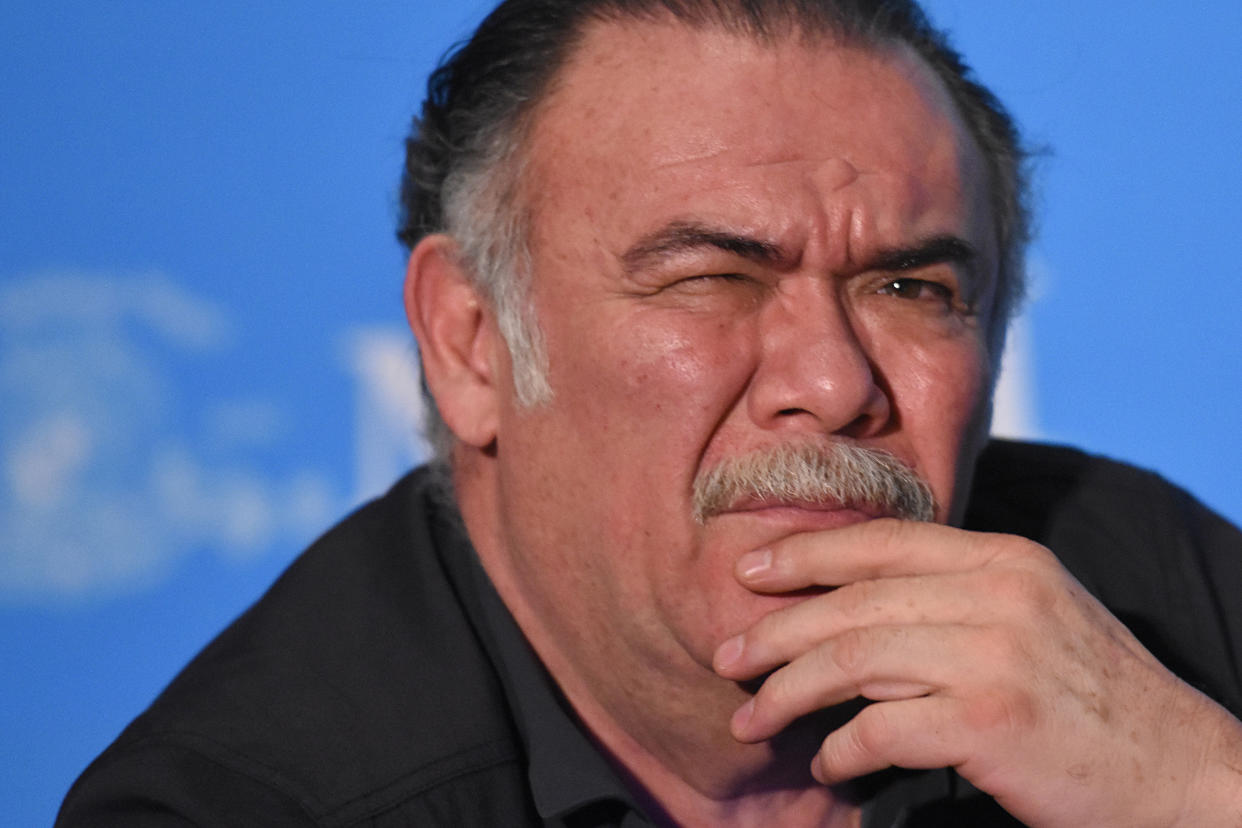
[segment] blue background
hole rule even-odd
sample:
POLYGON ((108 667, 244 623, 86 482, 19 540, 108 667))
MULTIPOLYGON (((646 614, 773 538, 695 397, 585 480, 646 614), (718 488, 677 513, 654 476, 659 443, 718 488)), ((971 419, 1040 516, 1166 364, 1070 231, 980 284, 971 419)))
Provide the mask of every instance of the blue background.
MULTIPOLYGON (((467 34, 488 3, 179 2, 45 0, 7 3, 0 12, 0 564, 0 794, 15 825, 48 824, 70 781, 210 636, 253 599, 303 545, 360 499, 379 491, 422 451, 411 425, 414 359, 399 306, 403 259, 392 233, 402 140, 428 71, 449 43, 467 34)), ((1242 452, 1238 267, 1242 68, 1232 39, 1242 30, 1242 6, 1232 2, 1175 3, 1053 2, 1019 4, 937 0, 928 7, 1046 153, 1039 164, 1040 235, 1030 254, 1035 284, 1006 386, 1002 430, 1080 444, 1157 469, 1238 522, 1242 500, 1233 469, 1242 452)))

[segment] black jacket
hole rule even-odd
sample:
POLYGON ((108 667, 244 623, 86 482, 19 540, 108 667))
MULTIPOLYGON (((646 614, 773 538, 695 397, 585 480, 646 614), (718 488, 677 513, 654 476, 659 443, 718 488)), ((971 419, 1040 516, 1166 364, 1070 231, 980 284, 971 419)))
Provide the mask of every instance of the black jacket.
MULTIPOLYGON (((206 826, 619 825, 630 808, 623 802, 603 802, 543 820, 532 799, 524 739, 507 698, 494 630, 488 628, 473 552, 422 468, 330 531, 297 560, 261 600, 212 642, 85 772, 65 799, 58 826, 202 825, 206 826)), ((1239 715, 1242 690, 1238 667, 1242 637, 1242 535, 1184 493, 1150 474, 1066 449, 998 442, 986 449, 976 476, 966 527, 1024 535, 1047 545, 1167 666, 1239 715)), ((867 825, 995 825, 1009 821, 992 802, 944 771, 879 778, 867 825)))

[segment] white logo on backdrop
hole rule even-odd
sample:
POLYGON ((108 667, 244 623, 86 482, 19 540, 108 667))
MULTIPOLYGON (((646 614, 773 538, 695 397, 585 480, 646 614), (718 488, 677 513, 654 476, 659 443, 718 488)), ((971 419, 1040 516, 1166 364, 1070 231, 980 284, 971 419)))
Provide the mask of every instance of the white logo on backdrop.
POLYGON ((344 344, 345 360, 356 383, 356 402, 354 448, 355 503, 383 493, 402 473, 429 456, 429 448, 421 436, 423 410, 418 359, 413 337, 408 330, 388 327, 374 327, 355 330, 346 336, 344 344))
POLYGON ((235 559, 261 554, 283 539, 309 540, 335 516, 342 506, 335 487, 322 473, 305 467, 278 476, 246 458, 278 437, 287 420, 278 402, 259 395, 194 404, 185 399, 192 372, 226 356, 233 336, 226 313, 162 276, 60 272, 37 275, 0 285, 0 520, 0 598, 11 599, 106 594, 160 583, 181 556, 198 547, 235 559))

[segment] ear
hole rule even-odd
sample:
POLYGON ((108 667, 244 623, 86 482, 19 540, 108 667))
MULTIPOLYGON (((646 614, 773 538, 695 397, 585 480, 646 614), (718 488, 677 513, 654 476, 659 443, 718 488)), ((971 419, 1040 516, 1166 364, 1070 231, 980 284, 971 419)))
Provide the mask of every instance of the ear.
POLYGON ((410 254, 404 289, 404 302, 408 321, 418 342, 425 379, 447 426, 457 438, 468 445, 481 448, 490 445, 496 438, 499 408, 499 395, 497 349, 501 344, 492 313, 470 281, 461 262, 456 242, 444 233, 423 237, 410 254))

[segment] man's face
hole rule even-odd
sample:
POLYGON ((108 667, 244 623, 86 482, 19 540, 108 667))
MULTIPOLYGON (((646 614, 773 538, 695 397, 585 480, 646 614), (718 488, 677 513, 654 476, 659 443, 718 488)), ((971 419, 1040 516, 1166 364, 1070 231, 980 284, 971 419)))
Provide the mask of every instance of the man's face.
POLYGON ((997 258, 981 160, 932 72, 902 50, 867 51, 790 38, 766 45, 714 29, 628 22, 592 28, 535 116, 523 186, 532 216, 533 302, 546 342, 553 401, 525 409, 509 395, 502 402, 494 459, 498 520, 486 530, 511 573, 510 599, 587 672, 632 676, 708 671, 714 647, 767 612, 797 598, 751 595, 734 580, 734 564, 743 553, 793 533, 834 528, 872 516, 837 504, 753 503, 697 523, 690 502, 695 477, 728 458, 781 444, 842 441, 887 451, 920 473, 938 498, 937 520, 952 518, 960 470, 973 459, 988 387, 986 335, 997 258))

